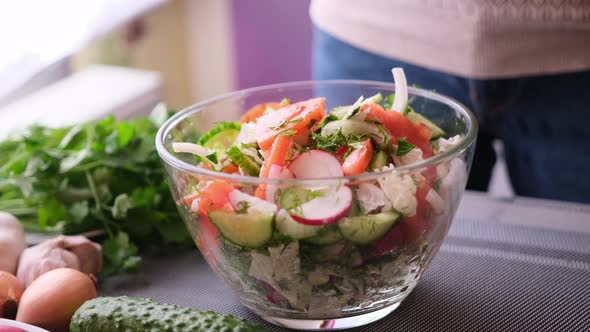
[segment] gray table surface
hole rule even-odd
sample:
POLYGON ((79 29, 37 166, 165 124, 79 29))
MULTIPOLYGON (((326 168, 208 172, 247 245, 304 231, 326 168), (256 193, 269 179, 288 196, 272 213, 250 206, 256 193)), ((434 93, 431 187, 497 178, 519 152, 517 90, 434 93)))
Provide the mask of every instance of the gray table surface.
MULTIPOLYGON (((457 216, 441 249, 416 288, 397 310, 382 320, 352 331, 590 331, 590 206, 577 204, 522 198, 505 201, 494 200, 483 194, 467 192, 464 197, 457 216)), ((233 314, 267 327, 269 331, 288 331, 266 323, 243 307, 210 269, 198 253, 194 251, 170 256, 152 257, 146 260, 142 273, 134 277, 116 278, 106 281, 102 288, 102 295, 125 295, 147 297, 163 302, 233 314)))

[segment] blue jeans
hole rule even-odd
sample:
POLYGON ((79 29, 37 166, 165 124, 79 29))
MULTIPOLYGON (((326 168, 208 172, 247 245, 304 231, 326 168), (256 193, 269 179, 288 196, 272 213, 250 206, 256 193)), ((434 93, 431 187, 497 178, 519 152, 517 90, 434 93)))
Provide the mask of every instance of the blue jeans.
POLYGON ((354 47, 320 30, 315 27, 313 50, 313 79, 361 79, 392 82, 391 67, 403 67, 410 84, 416 84, 422 88, 435 90, 458 100, 474 111, 480 121, 480 129, 471 173, 468 184, 469 189, 486 190, 496 158, 491 141, 496 138, 503 140, 506 161, 512 186, 519 195, 590 203, 590 71, 585 72, 504 79, 477 80, 427 69, 408 63, 380 56, 354 47))

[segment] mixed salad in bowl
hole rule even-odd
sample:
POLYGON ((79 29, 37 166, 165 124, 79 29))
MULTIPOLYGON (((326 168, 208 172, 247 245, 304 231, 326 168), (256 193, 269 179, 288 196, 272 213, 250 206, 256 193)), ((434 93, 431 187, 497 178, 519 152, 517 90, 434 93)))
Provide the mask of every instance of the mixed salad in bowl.
POLYGON ((207 261, 236 292, 245 305, 264 316, 310 319, 329 319, 358 315, 399 303, 413 288, 446 234, 466 182, 469 144, 457 151, 464 135, 449 135, 435 123, 413 109, 408 101, 408 91, 403 71, 396 67, 394 74, 396 94, 361 97, 353 104, 336 107, 327 112, 323 96, 301 101, 284 100, 255 105, 236 122, 219 122, 197 141, 177 141, 170 144, 175 155, 193 154, 196 166, 210 171, 224 174, 220 177, 181 173, 182 179, 172 178, 173 188, 188 227, 207 261), (229 174, 241 180, 245 176, 259 178, 254 182, 233 181, 229 174))

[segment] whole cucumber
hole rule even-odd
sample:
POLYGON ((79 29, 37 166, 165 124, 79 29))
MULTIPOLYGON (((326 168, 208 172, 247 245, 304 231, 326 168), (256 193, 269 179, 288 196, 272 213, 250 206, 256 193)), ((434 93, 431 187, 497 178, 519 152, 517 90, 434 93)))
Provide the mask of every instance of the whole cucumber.
POLYGON ((70 332, 103 332, 124 331, 131 332, 136 331, 167 332, 186 331, 197 332, 201 331, 246 332, 264 332, 262 328, 231 316, 212 312, 205 312, 179 306, 159 303, 149 299, 123 296, 121 297, 100 297, 86 302, 75 312, 70 324, 70 332))

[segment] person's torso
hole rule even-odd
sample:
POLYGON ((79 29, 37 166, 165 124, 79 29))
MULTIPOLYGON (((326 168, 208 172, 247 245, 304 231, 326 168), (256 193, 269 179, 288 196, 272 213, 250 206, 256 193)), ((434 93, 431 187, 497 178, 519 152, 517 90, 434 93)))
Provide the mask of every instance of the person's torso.
POLYGON ((574 71, 590 69, 590 1, 582 0, 428 0, 313 0, 310 10, 311 18, 318 27, 354 46, 382 55, 402 60, 433 69, 469 77, 480 78, 506 77, 574 71))

